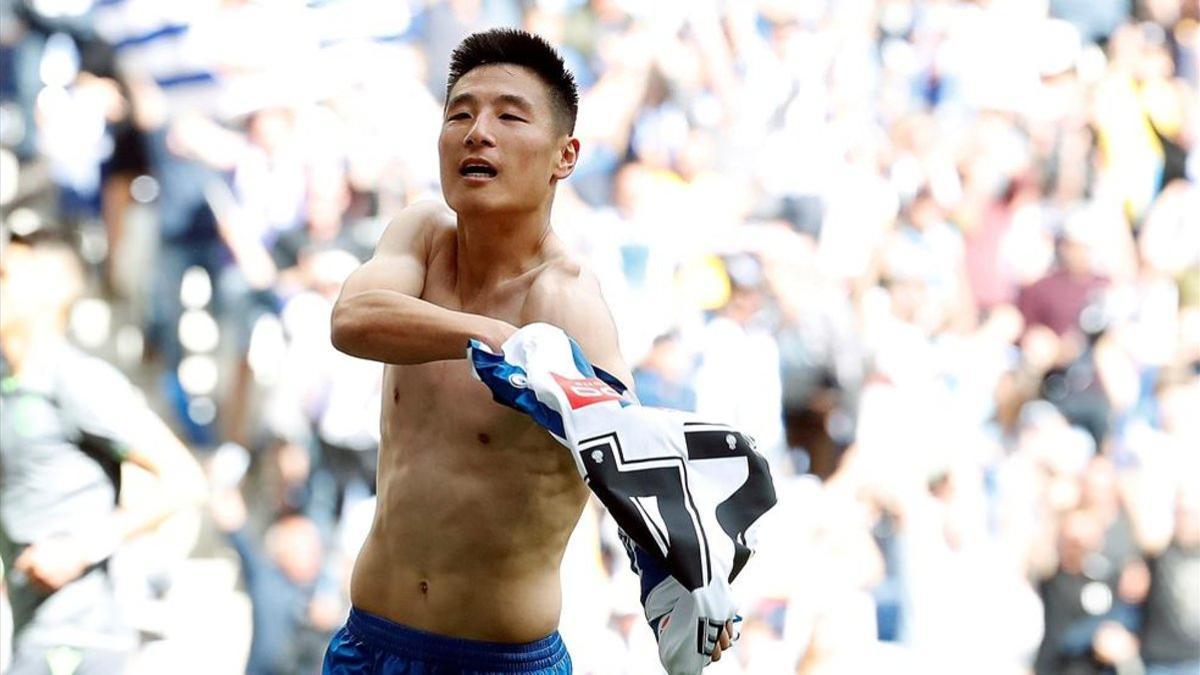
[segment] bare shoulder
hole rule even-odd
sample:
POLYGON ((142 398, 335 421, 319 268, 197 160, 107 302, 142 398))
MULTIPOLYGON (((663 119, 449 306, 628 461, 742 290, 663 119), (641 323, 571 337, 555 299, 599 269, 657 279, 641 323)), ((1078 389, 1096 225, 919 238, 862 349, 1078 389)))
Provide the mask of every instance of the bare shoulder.
POLYGON ((620 352, 616 327, 609 308, 604 298, 599 280, 595 273, 575 258, 564 256, 550 261, 531 285, 522 315, 523 323, 543 322, 558 326, 578 342, 589 360, 628 384, 632 383, 632 378, 620 352))
POLYGON ((457 216, 447 205, 439 201, 430 200, 425 202, 425 214, 428 235, 430 239, 430 246, 431 254, 448 246, 453 246, 456 240, 457 222, 457 216))
POLYGON ((432 200, 422 200, 407 206, 391 219, 378 245, 378 252, 390 253, 422 248, 426 250, 433 241, 447 232, 452 232, 456 226, 456 215, 443 203, 432 200))
POLYGON ((436 246, 437 233, 454 228, 454 214, 444 205, 430 200, 412 204, 393 217, 377 243, 374 255, 350 275, 343 285, 338 302, 338 307, 345 307, 347 300, 363 294, 382 290, 395 292, 414 297, 420 297, 424 288, 428 265, 436 246))
POLYGON ((524 317, 529 322, 541 321, 558 325, 558 321, 565 321, 577 315, 585 316, 596 312, 598 308, 594 303, 603 304, 603 314, 608 314, 596 275, 577 259, 570 256, 562 256, 547 262, 531 285, 525 302, 524 317))

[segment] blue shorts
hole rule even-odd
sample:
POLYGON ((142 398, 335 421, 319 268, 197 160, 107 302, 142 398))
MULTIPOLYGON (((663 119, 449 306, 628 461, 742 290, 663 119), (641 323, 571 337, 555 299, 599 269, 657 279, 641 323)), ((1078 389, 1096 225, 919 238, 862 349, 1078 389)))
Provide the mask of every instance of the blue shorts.
POLYGON ((333 637, 325 655, 323 671, 324 675, 484 675, 498 673, 518 673, 540 675, 569 675, 572 671, 571 661, 560 635, 556 632, 535 642, 516 644, 486 642, 444 636, 417 630, 353 608, 346 623, 333 637))

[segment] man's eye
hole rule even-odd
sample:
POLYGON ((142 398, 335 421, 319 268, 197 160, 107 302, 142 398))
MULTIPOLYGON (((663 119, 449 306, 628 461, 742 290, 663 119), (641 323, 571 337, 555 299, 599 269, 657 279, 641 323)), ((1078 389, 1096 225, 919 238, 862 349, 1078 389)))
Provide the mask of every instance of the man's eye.
POLYGON ((499 117, 503 120, 508 120, 524 122, 524 119, 515 115, 509 113, 505 113, 499 117))
POLYGON ((460 112, 449 116, 447 120, 455 120, 466 119, 470 116, 465 112, 460 112))

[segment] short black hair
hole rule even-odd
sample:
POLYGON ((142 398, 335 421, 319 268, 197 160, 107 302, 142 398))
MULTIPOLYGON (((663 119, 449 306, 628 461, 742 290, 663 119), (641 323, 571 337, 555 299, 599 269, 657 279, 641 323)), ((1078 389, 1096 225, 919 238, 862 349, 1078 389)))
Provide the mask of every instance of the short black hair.
POLYGON ((578 110, 578 91, 574 76, 566 67, 560 55, 544 38, 519 29, 499 28, 468 35, 452 52, 446 95, 447 101, 451 91, 460 78, 477 67, 495 64, 510 64, 527 68, 536 73, 549 89, 551 103, 560 122, 568 134, 573 134, 578 110))

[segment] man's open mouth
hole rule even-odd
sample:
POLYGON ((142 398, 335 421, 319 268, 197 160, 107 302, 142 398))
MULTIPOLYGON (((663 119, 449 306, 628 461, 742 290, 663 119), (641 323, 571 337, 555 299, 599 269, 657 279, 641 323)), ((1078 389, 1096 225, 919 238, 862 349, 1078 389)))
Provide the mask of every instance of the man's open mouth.
POLYGON ((495 177, 498 172, 493 166, 483 161, 472 160, 468 160, 461 163, 459 171, 460 175, 464 177, 483 178, 488 178, 495 177))

